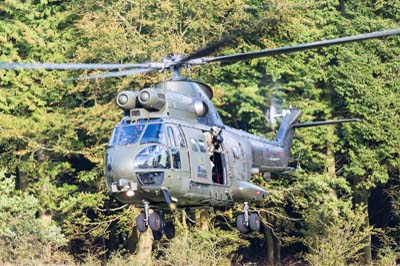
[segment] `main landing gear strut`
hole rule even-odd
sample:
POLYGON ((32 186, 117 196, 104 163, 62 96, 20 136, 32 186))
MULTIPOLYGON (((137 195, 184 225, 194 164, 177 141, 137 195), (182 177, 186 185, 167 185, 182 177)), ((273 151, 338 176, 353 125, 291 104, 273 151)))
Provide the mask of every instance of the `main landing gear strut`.
POLYGON ((248 202, 244 202, 243 214, 238 215, 237 218, 236 222, 238 230, 242 233, 246 233, 250 231, 259 231, 260 229, 261 223, 258 214, 254 213, 249 213, 249 209, 248 202))
POLYGON ((147 231, 148 227, 152 230, 153 236, 155 240, 159 240, 162 238, 163 232, 168 239, 172 239, 175 235, 175 227, 172 221, 168 221, 164 222, 163 219, 163 212, 154 212, 150 213, 149 202, 143 200, 144 206, 144 213, 139 214, 136 219, 136 225, 139 231, 143 233, 147 231))

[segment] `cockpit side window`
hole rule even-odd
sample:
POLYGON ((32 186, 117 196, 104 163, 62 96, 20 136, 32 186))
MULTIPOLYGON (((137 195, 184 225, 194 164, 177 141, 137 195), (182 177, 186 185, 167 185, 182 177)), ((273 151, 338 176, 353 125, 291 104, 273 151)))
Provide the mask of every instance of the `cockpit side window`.
POLYGON ((180 153, 177 147, 177 142, 175 137, 174 130, 176 133, 177 128, 176 127, 174 128, 170 126, 167 127, 168 137, 169 141, 172 148, 170 149, 172 161, 172 165, 174 169, 181 169, 181 162, 180 153))
POLYGON ((117 143, 119 132, 120 127, 118 126, 114 128, 109 144, 111 146, 115 146, 117 143))
POLYGON ((141 142, 141 144, 153 143, 157 143, 166 145, 166 141, 165 137, 164 128, 163 124, 148 124, 145 132, 143 135, 141 142))
POLYGON ((176 134, 180 147, 184 148, 186 147, 185 140, 183 136, 183 135, 182 131, 180 127, 179 127, 175 129, 176 134))
POLYGON ((178 146, 176 144, 176 142, 175 137, 173 131, 173 129, 172 128, 168 126, 167 128, 169 141, 171 146, 174 147, 178 146))

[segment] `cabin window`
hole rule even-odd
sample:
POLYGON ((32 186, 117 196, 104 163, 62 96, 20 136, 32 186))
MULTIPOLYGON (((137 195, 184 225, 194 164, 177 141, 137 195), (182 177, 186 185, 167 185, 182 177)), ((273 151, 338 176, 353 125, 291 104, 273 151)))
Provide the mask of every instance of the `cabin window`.
POLYGON ((198 152, 199 148, 198 150, 198 145, 197 140, 192 138, 191 141, 191 145, 193 153, 194 152, 198 152))
POLYGON ((174 130, 170 127, 167 127, 169 141, 172 147, 176 147, 177 146, 176 143, 175 137, 173 131, 174 130))
POLYGON ((161 124, 148 124, 148 125, 144 134, 141 141, 141 144, 154 143, 164 144, 165 145, 166 143, 164 131, 164 126, 161 124))
POLYGON ((207 151, 206 146, 205 148, 205 144, 203 140, 198 140, 199 146, 201 152, 206 153, 207 151))
POLYGON ((150 169, 148 168, 157 169, 166 169, 170 168, 170 159, 168 151, 166 148, 158 145, 152 145, 143 149, 142 149, 136 157, 134 161, 134 165, 136 169, 150 169))
POLYGON ((179 144, 182 148, 185 148, 186 147, 185 140, 183 136, 182 132, 180 128, 177 129, 179 130, 175 130, 176 134, 179 144))

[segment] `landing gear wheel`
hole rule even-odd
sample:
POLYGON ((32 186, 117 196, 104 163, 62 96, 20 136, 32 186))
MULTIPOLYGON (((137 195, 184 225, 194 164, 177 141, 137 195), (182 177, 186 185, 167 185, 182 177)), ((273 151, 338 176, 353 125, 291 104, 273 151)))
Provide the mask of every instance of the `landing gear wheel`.
POLYGON ((169 222, 166 222, 163 229, 164 231, 164 233, 167 238, 167 239, 171 239, 175 237, 175 227, 172 221, 167 221, 169 222))
POLYGON ((252 213, 249 218, 249 226, 252 231, 259 231, 260 229, 260 219, 258 215, 259 214, 253 213, 252 213))
POLYGON ((162 232, 160 231, 152 231, 154 241, 155 240, 161 240, 163 235, 162 236, 162 232))
POLYGON ((148 221, 150 228, 154 231, 160 231, 161 229, 161 225, 162 223, 160 215, 156 212, 154 212, 149 215, 149 221, 148 221))
POLYGON ((145 214, 142 213, 140 214, 136 217, 136 225, 138 230, 142 233, 146 232, 148 227, 147 227, 145 219, 145 214))
POLYGON ((238 229, 241 233, 247 233, 249 230, 247 226, 245 224, 244 214, 241 214, 237 216, 236 224, 238 229))

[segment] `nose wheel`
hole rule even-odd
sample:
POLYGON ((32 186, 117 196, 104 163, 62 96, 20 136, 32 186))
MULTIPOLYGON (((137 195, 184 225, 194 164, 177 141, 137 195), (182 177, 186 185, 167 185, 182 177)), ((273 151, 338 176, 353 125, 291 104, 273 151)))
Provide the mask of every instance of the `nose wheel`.
POLYGON ((136 217, 136 225, 138 230, 142 233, 146 232, 148 227, 147 218, 146 220, 145 214, 142 213, 140 214, 136 217))
POLYGON ((154 212, 149 215, 149 227, 150 227, 152 231, 161 231, 162 223, 161 217, 159 213, 155 212, 154 212))
POLYGON ((164 223, 162 216, 162 212, 154 212, 150 214, 150 209, 148 201, 143 201, 144 205, 144 213, 139 214, 136 218, 136 224, 138 231, 142 233, 146 232, 149 227, 152 230, 153 236, 155 240, 161 240, 163 233, 168 239, 172 239, 175 235, 175 227, 172 221, 168 221, 164 223))
POLYGON ((238 229, 241 233, 247 233, 250 231, 259 231, 261 226, 259 215, 255 213, 249 213, 249 209, 248 202, 244 202, 244 213, 237 216, 236 224, 238 229))
POLYGON ((146 232, 149 225, 149 212, 150 208, 149 206, 149 202, 145 201, 143 201, 144 205, 144 213, 139 214, 136 218, 136 225, 139 231, 142 233, 146 232))

